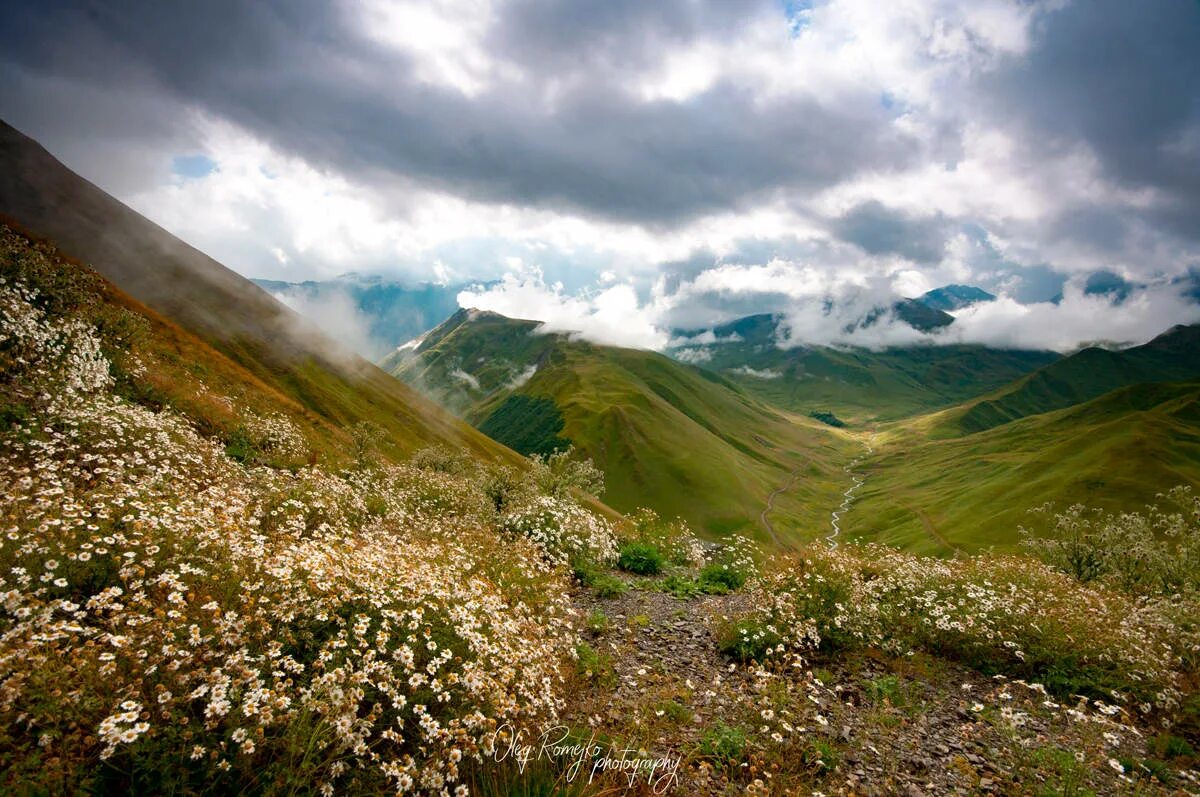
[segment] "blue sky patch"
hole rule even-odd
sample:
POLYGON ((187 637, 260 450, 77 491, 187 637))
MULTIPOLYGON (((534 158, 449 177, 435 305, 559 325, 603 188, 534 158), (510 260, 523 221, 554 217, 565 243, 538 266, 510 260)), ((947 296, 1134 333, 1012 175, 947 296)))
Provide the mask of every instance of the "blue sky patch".
POLYGON ((172 172, 176 175, 190 179, 197 179, 205 177, 215 171, 217 167, 217 163, 206 155, 200 154, 178 155, 172 159, 172 172))

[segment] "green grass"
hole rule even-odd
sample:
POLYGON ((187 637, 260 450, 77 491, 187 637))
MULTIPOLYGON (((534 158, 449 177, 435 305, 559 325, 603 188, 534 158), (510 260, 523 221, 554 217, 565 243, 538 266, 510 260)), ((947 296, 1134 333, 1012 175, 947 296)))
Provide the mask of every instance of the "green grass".
POLYGON ((742 341, 707 346, 711 358, 702 365, 723 375, 747 392, 771 404, 797 413, 828 412, 857 427, 873 421, 896 419, 952 405, 1002 387, 1040 367, 1059 359, 1055 353, 1000 350, 970 345, 918 346, 892 348, 877 351, 811 346, 782 349, 775 346, 776 326, 771 316, 760 315, 743 318, 715 331, 720 338, 737 332, 742 341), (779 377, 765 379, 732 370, 745 367, 761 372, 776 372, 779 377))
POLYGON ((511 394, 479 424, 479 430, 495 440, 524 455, 538 454, 547 456, 570 447, 571 441, 558 436, 565 424, 561 413, 552 399, 518 394, 511 394))
POLYGON ((1191 380, 1200 377, 1200 326, 1174 328, 1144 345, 1118 351, 1089 348, 1046 366, 1000 391, 970 404, 948 418, 949 424, 964 433, 980 432, 1021 418, 1061 409, 1086 402, 1118 388, 1139 384, 1191 380))
POLYGON ((646 505, 666 518, 680 517, 708 537, 717 538, 739 531, 762 539, 766 536, 759 517, 770 493, 800 469, 794 488, 776 498, 772 520, 779 536, 806 541, 823 522, 824 507, 839 490, 842 463, 855 448, 835 430, 809 418, 789 417, 751 397, 725 377, 649 352, 598 346, 556 335, 532 334, 535 324, 491 314, 462 312, 430 334, 414 356, 390 363, 395 374, 504 440, 493 417, 509 414, 513 395, 553 402, 565 425, 553 435, 572 441, 582 456, 590 457, 605 474, 605 503, 624 513, 646 505), (513 380, 533 366, 538 370, 514 391, 513 380), (477 390, 453 374, 462 369, 480 385, 477 390))
POLYGON ((1145 384, 1119 389, 1084 404, 1007 423, 980 433, 951 438, 937 437, 928 430, 938 428, 944 416, 936 415, 886 427, 876 446, 878 455, 864 463, 863 470, 870 475, 842 524, 848 538, 886 542, 915 552, 945 555, 955 551, 974 552, 993 547, 1012 550, 1018 542, 1018 527, 1034 523, 1027 510, 1051 501, 1064 505, 1078 503, 1116 511, 1141 509, 1159 493, 1176 485, 1200 483, 1200 382, 1177 384, 1145 384))

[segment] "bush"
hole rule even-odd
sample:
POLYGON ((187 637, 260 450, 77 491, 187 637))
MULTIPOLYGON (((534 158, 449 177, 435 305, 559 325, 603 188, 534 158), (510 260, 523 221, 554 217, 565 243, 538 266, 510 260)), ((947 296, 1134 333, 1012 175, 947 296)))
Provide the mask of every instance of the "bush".
POLYGON ((1082 582, 1099 581, 1132 594, 1161 595, 1200 591, 1200 497, 1184 485, 1159 496, 1160 504, 1148 507, 1145 513, 1132 512, 1116 514, 1075 505, 1051 517, 1049 504, 1030 512, 1049 526, 1036 531, 1021 527, 1022 546, 1048 564, 1082 582), (1176 511, 1165 505, 1174 504, 1176 511))
POLYGON ((718 637, 718 647, 722 653, 734 660, 743 663, 751 661, 763 663, 783 639, 775 629, 749 617, 732 623, 723 628, 718 637))
POLYGON ((746 736, 742 729, 719 723, 714 727, 706 730, 700 738, 699 751, 702 756, 712 759, 721 765, 727 767, 733 767, 741 763, 745 756, 746 736))
POLYGON ((576 674, 582 678, 598 685, 611 685, 615 682, 616 677, 611 658, 604 654, 597 652, 592 646, 585 642, 580 642, 576 648, 576 674))
POLYGON ((604 475, 593 463, 590 459, 575 458, 575 448, 571 446, 564 450, 558 451, 546 456, 534 454, 530 457, 532 465, 531 474, 535 482, 544 493, 559 497, 566 497, 576 490, 591 496, 601 496, 604 491, 604 475))
POLYGON ((601 574, 592 581, 592 587, 599 598, 605 599, 617 597, 625 593, 628 589, 627 585, 621 580, 609 574, 601 574))
POLYGON ((665 561, 662 552, 655 546, 651 544, 638 542, 632 542, 620 545, 617 564, 620 569, 639 575, 655 575, 661 572, 665 561))
POLYGON ((739 589, 746 583, 747 578, 745 573, 726 564, 711 563, 702 568, 698 580, 701 590, 708 594, 722 594, 739 589))
MULTIPOLYGON (((949 561, 913 556, 881 546, 842 545, 834 551, 814 546, 801 557, 780 559, 777 570, 757 583, 751 602, 759 608, 742 621, 777 631, 783 640, 778 652, 800 659, 815 649, 876 647, 898 656, 921 651, 959 662, 987 674, 1000 673, 1039 682, 1060 697, 1075 694, 1134 703, 1147 712, 1152 707, 1174 711, 1196 672, 1192 651, 1200 642, 1199 607, 1194 599, 1146 599, 1085 585, 1026 557, 992 555, 949 561)), ((755 649, 735 639, 727 642, 740 656, 754 657, 755 649)))

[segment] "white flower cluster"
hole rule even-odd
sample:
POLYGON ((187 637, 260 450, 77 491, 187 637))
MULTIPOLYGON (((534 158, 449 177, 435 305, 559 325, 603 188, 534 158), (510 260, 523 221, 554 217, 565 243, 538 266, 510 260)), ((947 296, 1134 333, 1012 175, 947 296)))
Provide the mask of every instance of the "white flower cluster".
MULTIPOLYGON (((0 435, 0 723, 8 737, 40 746, 40 753, 12 752, 16 760, 56 762, 27 776, 58 791, 75 791, 102 757, 141 756, 137 767, 186 759, 204 765, 205 786, 219 789, 249 777, 290 777, 327 791, 351 781, 370 790, 453 791, 467 762, 485 760, 503 724, 556 715, 560 707, 561 666, 575 646, 564 574, 543 561, 579 547, 610 560, 616 550, 608 525, 562 499, 539 504, 538 517, 555 528, 541 539, 535 530, 499 546, 487 497, 458 477, 398 466, 338 475, 312 467, 296 473, 236 465, 217 442, 200 437, 187 420, 170 412, 155 413, 103 392, 107 374, 95 334, 39 312, 29 292, 6 284, 0 291, 7 375, 18 372, 24 384, 60 384, 78 400, 33 400, 29 415, 0 435)), ((300 444, 299 433, 280 418, 262 418, 267 435, 283 448, 300 444)))
POLYGON ((50 318, 35 305, 36 295, 24 285, 11 283, 0 276, 0 353, 0 377, 14 384, 14 389, 30 394, 37 394, 61 402, 68 402, 80 396, 103 390, 111 384, 108 362, 101 351, 101 342, 92 329, 77 319, 50 318))
POLYGON ((809 549, 802 558, 786 558, 756 585, 752 595, 760 625, 782 641, 777 652, 798 660, 821 643, 872 645, 901 655, 917 649, 1019 673, 1060 659, 1086 670, 1094 683, 1111 683, 1117 699, 1137 701, 1147 710, 1173 708, 1200 641, 1193 618, 1195 610, 1174 605, 1171 601, 1139 598, 1081 584, 1039 562, 1024 557, 991 555, 960 560, 940 560, 906 554, 881 545, 809 549))
POLYGON ((616 561, 618 553, 618 541, 611 524, 568 499, 549 496, 537 496, 532 501, 506 513, 501 520, 503 529, 512 535, 523 537, 535 543, 542 549, 547 560, 555 565, 565 565, 575 557, 583 557, 600 564, 611 564, 616 561))

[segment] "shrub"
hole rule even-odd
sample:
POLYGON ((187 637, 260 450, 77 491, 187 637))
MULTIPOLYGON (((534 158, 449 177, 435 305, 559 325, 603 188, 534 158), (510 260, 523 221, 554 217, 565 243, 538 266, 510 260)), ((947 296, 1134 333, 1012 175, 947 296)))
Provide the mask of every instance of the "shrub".
POLYGON ((699 742, 699 752, 702 756, 712 759, 724 767, 733 767, 741 763, 745 756, 746 740, 746 734, 742 729, 719 723, 715 726, 704 731, 699 742))
POLYGON ((700 589, 709 594, 721 594, 739 589, 744 585, 747 579, 746 574, 727 564, 710 563, 701 570, 698 579, 700 589))
POLYGON ((576 674, 593 683, 601 685, 611 685, 615 682, 616 677, 611 658, 607 655, 597 652, 592 646, 585 642, 579 642, 576 648, 576 674))
POLYGON ((1200 591, 1200 497, 1184 485, 1159 496, 1159 504, 1148 507, 1145 513, 1129 512, 1116 514, 1076 505, 1052 516, 1049 504, 1032 511, 1033 516, 1049 523, 1037 532, 1021 527, 1022 546, 1050 565, 1085 583, 1097 580, 1132 594, 1163 595, 1200 591), (1173 504, 1177 511, 1172 511, 1166 504, 1173 504))
POLYGON ((651 544, 638 542, 628 542, 619 547, 617 564, 620 569, 639 575, 654 575, 660 573, 664 564, 664 558, 662 552, 655 546, 651 544))
POLYGON ((591 496, 601 496, 604 491, 604 474, 588 459, 575 457, 575 448, 571 446, 563 450, 557 451, 547 456, 536 454, 530 456, 532 477, 543 493, 559 497, 566 497, 576 490, 591 496))
POLYGON ((624 581, 612 575, 605 573, 598 576, 592 581, 592 587, 599 598, 606 599, 618 597, 626 592, 628 588, 624 581))
POLYGON ((988 674, 999 672, 1040 682, 1058 695, 1082 694, 1131 702, 1147 711, 1153 706, 1173 711, 1195 670, 1191 651, 1200 643, 1196 601, 1137 598, 1080 583, 1032 559, 997 555, 947 561, 911 556, 884 547, 844 545, 833 551, 815 546, 798 558, 786 557, 755 588, 751 601, 758 607, 744 621, 777 630, 783 639, 782 658, 802 659, 811 650, 844 647, 876 647, 898 655, 921 651, 958 661, 988 674))
POLYGON ((718 647, 722 653, 734 660, 743 663, 751 661, 763 663, 782 642, 782 638, 775 629, 752 618, 747 618, 726 625, 718 635, 718 647))

